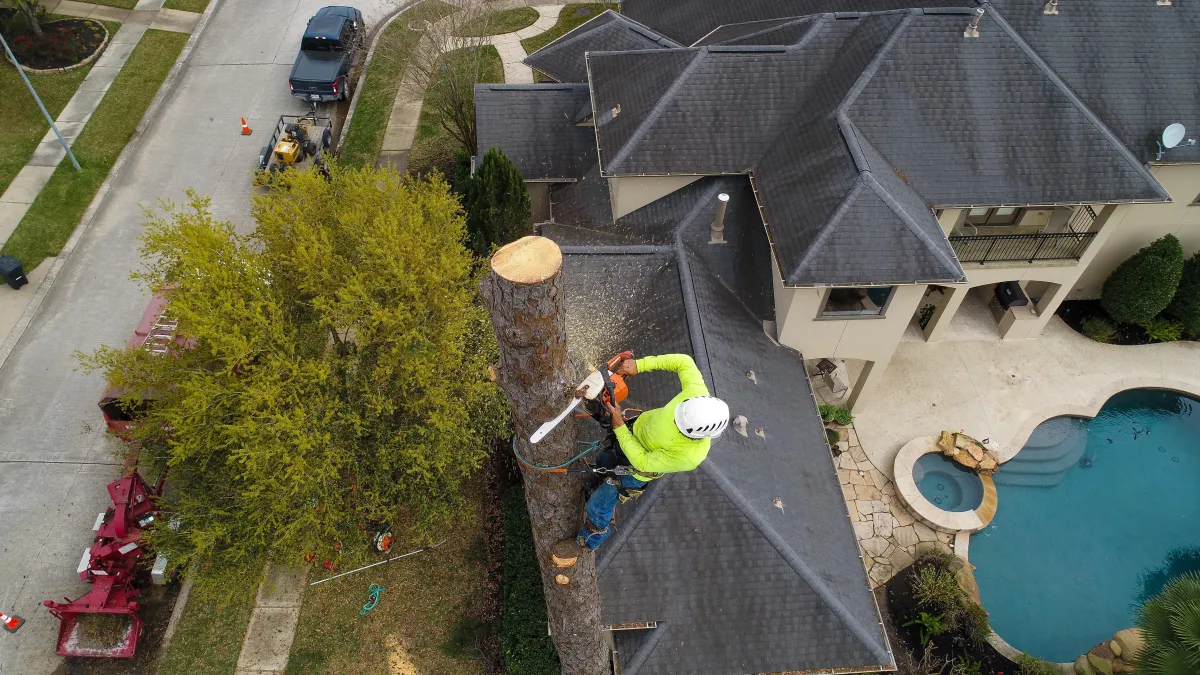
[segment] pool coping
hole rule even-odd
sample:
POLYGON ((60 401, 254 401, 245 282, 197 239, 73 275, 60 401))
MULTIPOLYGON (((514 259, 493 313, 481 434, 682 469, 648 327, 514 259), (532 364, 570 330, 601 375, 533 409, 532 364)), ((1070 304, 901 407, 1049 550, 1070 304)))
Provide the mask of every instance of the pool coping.
POLYGON ((972 510, 958 512, 946 511, 932 503, 921 494, 913 476, 913 468, 918 460, 926 454, 943 454, 937 444, 937 438, 933 436, 922 436, 911 440, 903 446, 897 455, 893 469, 893 476, 897 493, 913 514, 925 524, 937 530, 952 533, 965 532, 970 533, 978 531, 987 526, 995 516, 998 501, 996 487, 991 477, 977 472, 983 486, 983 496, 980 506, 972 510))

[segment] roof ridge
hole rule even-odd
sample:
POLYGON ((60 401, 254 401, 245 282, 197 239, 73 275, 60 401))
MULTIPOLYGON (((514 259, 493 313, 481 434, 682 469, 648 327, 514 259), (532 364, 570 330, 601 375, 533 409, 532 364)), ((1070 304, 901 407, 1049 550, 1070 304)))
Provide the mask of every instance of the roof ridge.
POLYGON ((981 0, 980 4, 991 10, 992 18, 996 23, 1043 73, 1055 87, 1059 89, 1076 108, 1099 132, 1151 187, 1168 201, 1172 198, 1162 185, 1145 167, 1132 152, 1050 66, 1032 46, 1010 25, 999 10, 988 0, 981 0))
POLYGON ((890 663, 891 657, 889 649, 875 640, 866 627, 859 623, 836 595, 826 586, 824 582, 770 524, 764 516, 759 512, 710 458, 699 466, 760 534, 777 552, 802 581, 822 600, 825 605, 858 640, 870 652, 883 663, 890 663))
POLYGON ((553 46, 556 48, 570 43, 582 37, 591 31, 619 20, 621 15, 611 10, 606 10, 572 29, 563 35, 540 48, 531 54, 527 55, 528 58, 553 46), (585 28, 602 17, 609 17, 609 20, 592 27, 585 28))
POLYGON ((856 199, 863 189, 865 179, 861 170, 852 188, 821 229, 818 235, 808 247, 806 253, 797 264, 785 272, 789 278, 797 271, 806 267, 817 254, 822 246, 832 235, 834 231, 852 207, 856 199))
POLYGON ((707 58, 708 51, 698 48, 695 55, 658 100, 654 107, 646 114, 641 123, 618 152, 613 157, 608 163, 610 172, 626 159, 636 145, 645 135, 662 114, 668 103, 672 101, 686 81, 707 58))
POLYGON ((649 633, 630 659, 620 671, 625 675, 636 675, 656 648, 668 628, 669 622, 659 620, 654 628, 649 629, 649 633))
POLYGON ((880 68, 883 61, 894 46, 900 36, 912 22, 915 10, 906 14, 897 24, 888 38, 860 74, 856 81, 836 109, 837 114, 842 115, 851 106, 880 68))

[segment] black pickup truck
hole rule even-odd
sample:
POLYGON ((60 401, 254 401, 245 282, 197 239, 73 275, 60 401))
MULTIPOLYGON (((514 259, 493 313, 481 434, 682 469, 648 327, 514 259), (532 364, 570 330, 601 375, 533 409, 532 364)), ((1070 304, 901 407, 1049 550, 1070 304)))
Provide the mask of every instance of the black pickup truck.
POLYGON ((299 51, 289 78, 289 85, 292 95, 314 103, 347 99, 349 92, 348 74, 364 42, 365 26, 361 12, 355 8, 343 6, 328 6, 320 9, 309 21, 303 35, 299 51))

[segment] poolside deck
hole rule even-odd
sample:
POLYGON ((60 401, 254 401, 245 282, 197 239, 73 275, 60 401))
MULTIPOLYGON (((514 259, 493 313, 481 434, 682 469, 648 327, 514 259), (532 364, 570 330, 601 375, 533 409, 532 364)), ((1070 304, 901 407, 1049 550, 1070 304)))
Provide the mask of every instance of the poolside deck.
POLYGON ((1116 392, 1133 388, 1167 388, 1200 397, 1200 343, 1184 342, 1138 346, 1113 346, 1090 341, 1053 316, 1040 338, 1023 340, 968 340, 937 342, 901 342, 876 393, 856 415, 855 430, 863 451, 878 470, 891 479, 894 460, 901 447, 913 438, 959 428, 977 439, 991 438, 1005 460, 1018 452, 1034 428, 1047 418, 1062 415, 1092 416, 1116 392))

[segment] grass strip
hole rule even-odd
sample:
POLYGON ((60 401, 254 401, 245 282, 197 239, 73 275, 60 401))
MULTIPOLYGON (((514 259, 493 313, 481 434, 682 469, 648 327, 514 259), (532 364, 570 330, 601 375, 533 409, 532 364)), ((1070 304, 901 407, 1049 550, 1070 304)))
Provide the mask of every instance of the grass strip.
POLYGON ((246 565, 242 573, 217 575, 204 570, 198 573, 168 650, 159 657, 159 675, 227 675, 234 672, 251 615, 258 586, 262 579, 262 564, 246 565))
MULTIPOLYGON (((306 586, 300 615, 287 666, 286 675, 369 673, 419 673, 423 675, 454 675, 483 672, 483 662, 478 647, 492 626, 473 617, 484 592, 486 555, 483 540, 483 525, 477 509, 471 510, 437 533, 437 538, 447 540, 440 547, 315 586, 306 586), (384 587, 377 605, 365 614, 361 612, 373 583, 384 587)), ((393 544, 394 555, 420 549, 422 543, 400 539, 393 544)), ((314 569, 310 582, 329 575, 324 569, 314 569)))
POLYGON ((618 7, 617 3, 581 3, 566 5, 561 11, 555 26, 545 32, 520 41, 527 54, 531 54, 575 28, 608 9, 616 11, 618 7), (581 14, 580 10, 591 10, 585 14, 581 14))
MULTIPOLYGON (((3 115, 6 124, 0 126, 0 195, 6 190, 13 179, 25 165, 50 127, 25 85, 16 69, 5 64, 0 67, 0 91, 8 92, 3 115)), ((57 118, 92 68, 90 64, 67 72, 48 74, 26 74, 51 116, 57 118)), ((120 27, 120 23, 108 21, 99 21, 105 25, 111 38, 120 27)), ((51 15, 47 21, 74 18, 60 15, 51 15)))
POLYGON ((164 8, 181 10, 199 13, 204 12, 211 0, 167 0, 164 4, 164 8))
POLYGON ((61 163, 0 252, 18 258, 27 270, 32 270, 46 258, 57 255, 70 236, 121 152, 131 137, 166 76, 190 37, 186 34, 156 30, 147 30, 72 147, 83 169, 77 173, 68 160, 61 163))
POLYGON ((78 0, 88 4, 92 4, 129 9, 133 9, 139 0, 78 0))
POLYGON ((353 167, 374 164, 378 158, 390 116, 409 58, 419 42, 422 32, 408 29, 409 24, 419 25, 423 21, 436 22, 453 11, 452 5, 436 0, 426 0, 413 6, 391 23, 380 37, 350 124, 346 130, 341 152, 341 162, 353 167))
MULTIPOLYGON (((427 93, 420 115, 414 141, 409 154, 408 167, 411 171, 419 172, 432 168, 443 169, 454 161, 455 150, 462 145, 442 127, 435 105, 431 103, 431 96, 427 93)), ((483 52, 480 57, 478 83, 504 83, 503 61, 495 47, 490 44, 482 48, 483 52)), ((464 49, 449 51, 445 56, 446 61, 456 58, 474 58, 464 49)), ((455 69, 452 63, 448 68, 455 69)))
POLYGON ((538 20, 539 14, 537 10, 531 7, 520 7, 494 12, 490 12, 474 18, 468 21, 459 27, 458 36, 463 37, 478 37, 504 34, 514 32, 530 26, 538 20))
POLYGON ((504 542, 502 577, 502 598, 503 606, 500 631, 500 644, 505 667, 509 675, 542 675, 562 672, 553 640, 547 635, 547 614, 541 577, 522 485, 518 483, 506 489, 502 499, 501 512, 504 542))

